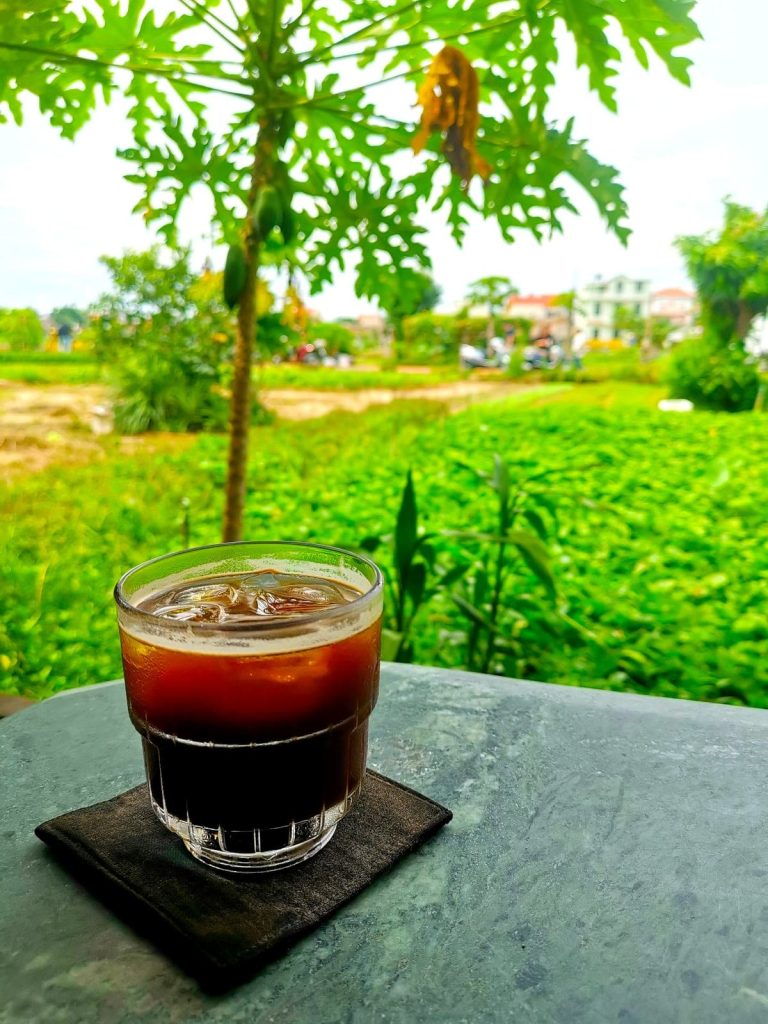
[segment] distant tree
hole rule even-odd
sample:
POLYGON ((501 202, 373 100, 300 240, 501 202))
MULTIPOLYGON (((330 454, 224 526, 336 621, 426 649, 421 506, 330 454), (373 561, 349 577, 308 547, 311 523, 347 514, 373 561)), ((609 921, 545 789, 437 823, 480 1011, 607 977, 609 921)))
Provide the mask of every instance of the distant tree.
POLYGON ((701 318, 705 334, 724 346, 734 343, 743 345, 755 318, 768 313, 768 208, 762 213, 726 200, 723 228, 704 235, 679 237, 676 243, 685 260, 689 275, 696 285, 701 306, 701 318))
POLYGON ((757 370, 748 359, 745 343, 755 319, 768 313, 768 209, 760 212, 728 200, 724 203, 724 222, 719 230, 705 234, 679 237, 676 243, 685 260, 688 272, 697 289, 700 305, 700 317, 703 333, 700 338, 689 340, 676 348, 669 378, 673 394, 690 399, 700 405, 734 411, 752 408, 760 391, 757 370))
POLYGON ((665 317, 655 316, 650 318, 648 326, 649 339, 653 345, 659 348, 663 347, 674 329, 674 325, 670 319, 665 317))
POLYGON ((513 295, 518 294, 518 290, 507 277, 492 275, 478 279, 469 285, 466 295, 467 308, 477 305, 487 306, 489 312, 487 328, 487 334, 490 338, 496 331, 496 318, 508 298, 513 295))
POLYGON ((45 333, 38 314, 31 308, 0 309, 0 347, 14 351, 33 351, 41 348, 45 339, 45 333))
POLYGON ((468 288, 465 298, 469 305, 487 305, 492 316, 499 312, 507 298, 518 293, 517 289, 507 277, 491 275, 481 278, 471 283, 468 288))
POLYGON ((428 273, 418 273, 419 284, 412 291, 396 292, 389 296, 381 303, 397 341, 402 341, 403 333, 403 319, 424 312, 431 312, 439 301, 442 294, 442 290, 428 273))
POLYGON ((636 340, 645 332, 645 321, 643 317, 638 314, 629 306, 619 306, 615 309, 613 328, 617 337, 629 334, 636 340))
POLYGON ((434 282, 431 278, 425 285, 424 289, 413 313, 424 312, 429 312, 433 311, 439 302, 442 296, 442 288, 434 282))
POLYGON ((67 327, 72 330, 83 327, 87 322, 87 315, 84 311, 73 306, 64 306, 55 308, 51 311, 50 318, 58 328, 67 327))
POLYGON ((557 294, 552 297, 552 306, 562 308, 572 312, 577 306, 576 293, 574 290, 570 290, 557 294))
POLYGON ((323 341, 328 354, 333 355, 340 353, 351 354, 355 347, 355 335, 348 327, 341 323, 335 322, 315 322, 310 324, 307 332, 308 338, 311 342, 323 341))

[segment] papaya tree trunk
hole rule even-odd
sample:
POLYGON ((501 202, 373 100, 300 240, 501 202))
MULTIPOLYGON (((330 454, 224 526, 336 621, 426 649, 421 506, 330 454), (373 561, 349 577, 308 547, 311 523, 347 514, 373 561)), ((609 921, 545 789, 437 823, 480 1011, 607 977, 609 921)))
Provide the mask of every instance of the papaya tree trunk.
MULTIPOLYGON (((246 492, 252 393, 251 383, 253 350, 256 328, 256 288, 259 264, 260 244, 250 213, 246 218, 243 234, 243 243, 246 273, 244 286, 238 309, 236 338, 233 362, 233 373, 229 428, 229 448, 222 538, 224 542, 241 540, 243 531, 243 516, 246 492)), ((273 125, 262 123, 257 141, 248 199, 248 210, 252 210, 260 188, 270 179, 274 148, 273 125)))
POLYGON ((255 242, 246 248, 246 280, 243 295, 238 309, 236 341, 234 355, 229 431, 229 445, 223 529, 223 542, 242 539, 243 517, 246 489, 249 439, 251 415, 251 380, 253 345, 255 334, 255 294, 258 265, 258 246, 255 242))

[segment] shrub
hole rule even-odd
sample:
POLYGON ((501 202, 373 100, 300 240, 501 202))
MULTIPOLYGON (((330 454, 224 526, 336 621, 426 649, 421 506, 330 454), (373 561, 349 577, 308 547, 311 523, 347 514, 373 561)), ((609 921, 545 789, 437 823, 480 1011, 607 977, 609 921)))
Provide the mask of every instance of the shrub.
POLYGON ((93 326, 93 348, 98 359, 106 364, 116 390, 114 411, 116 429, 127 434, 155 430, 188 431, 225 429, 227 421, 227 391, 231 369, 229 363, 234 337, 234 317, 222 304, 220 275, 205 271, 199 276, 189 268, 189 250, 178 251, 169 266, 161 262, 158 247, 143 253, 128 253, 121 257, 104 259, 113 281, 113 292, 99 299, 99 314, 93 326))
POLYGON ((656 385, 661 384, 666 378, 670 356, 666 353, 646 360, 639 346, 628 347, 622 344, 618 349, 607 348, 586 351, 581 358, 581 366, 563 365, 551 369, 524 372, 522 368, 522 357, 517 352, 512 358, 508 372, 510 376, 519 378, 525 376, 527 380, 556 381, 570 381, 578 383, 601 383, 609 381, 616 381, 656 385))
POLYGON ((472 318, 430 313, 421 313, 403 319, 403 335, 404 339, 399 348, 399 356, 406 361, 446 363, 457 362, 459 346, 463 343, 476 343, 480 340, 484 345, 487 322, 486 318, 472 318))
POLYGON ((329 355, 344 354, 353 354, 357 349, 357 340, 353 332, 343 324, 330 322, 315 322, 310 324, 307 332, 309 340, 313 342, 323 341, 329 355))
POLYGON ((38 315, 35 311, 29 308, 23 309, 0 309, 0 349, 15 351, 33 351, 41 349, 45 338, 45 333, 38 315))
POLYGON ((119 433, 132 434, 161 430, 174 431, 225 430, 228 418, 228 403, 225 390, 220 383, 220 370, 216 365, 187 358, 182 352, 157 350, 150 359, 144 350, 140 349, 135 353, 124 352, 117 372, 118 394, 114 404, 114 427, 119 433))
POLYGON ((671 397, 689 399, 696 407, 717 411, 737 412, 752 409, 758 392, 759 378, 757 369, 753 363, 748 362, 743 346, 737 342, 725 345, 706 334, 683 342, 673 352, 667 377, 671 397))

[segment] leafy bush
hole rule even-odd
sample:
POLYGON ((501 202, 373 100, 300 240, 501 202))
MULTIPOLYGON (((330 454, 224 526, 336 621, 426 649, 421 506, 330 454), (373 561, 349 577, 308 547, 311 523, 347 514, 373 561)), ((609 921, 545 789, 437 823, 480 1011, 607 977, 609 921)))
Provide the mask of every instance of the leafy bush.
POLYGON ((330 322, 314 322, 309 325, 308 332, 308 337, 311 342, 323 341, 329 355, 334 355, 339 353, 350 354, 355 352, 357 348, 355 335, 350 329, 342 324, 330 322))
POLYGON ((611 349, 604 343, 604 348, 586 351, 581 358, 581 366, 559 366, 549 370, 523 371, 520 350, 516 351, 510 364, 509 375, 516 378, 524 377, 528 380, 571 381, 578 383, 599 383, 614 381, 661 385, 666 379, 670 358, 668 353, 645 359, 638 345, 629 347, 621 343, 611 349))
POLYGON ((689 399, 697 408, 733 412, 745 411, 754 407, 759 385, 758 371, 753 363, 748 362, 743 346, 737 342, 725 345, 706 334, 698 338, 688 340, 677 346, 673 352, 668 373, 668 381, 671 397, 689 399))
POLYGON ((128 253, 118 258, 103 258, 113 282, 113 291, 100 299, 94 330, 94 352, 107 366, 115 386, 114 418, 116 430, 131 434, 155 430, 188 431, 225 428, 228 416, 227 388, 230 375, 229 361, 234 338, 234 319, 222 302, 220 275, 205 271, 199 276, 189 268, 189 250, 178 251, 169 265, 162 263, 158 247, 143 253, 128 253))
POLYGON ((149 358, 143 346, 134 352, 129 350, 122 354, 117 374, 118 395, 114 403, 114 426, 119 433, 132 434, 162 430, 174 431, 223 430, 227 425, 228 405, 226 393, 220 383, 222 376, 221 369, 215 364, 189 357, 192 353, 160 351, 149 358))
POLYGON ((0 348, 14 352, 32 352, 38 350, 42 347, 45 337, 45 333, 38 314, 32 309, 0 309, 0 348))
POLYGON ((399 357, 405 361, 417 363, 457 363, 460 343, 476 344, 479 340, 484 344, 488 319, 480 318, 459 317, 426 312, 403 318, 403 341, 399 348, 399 357))

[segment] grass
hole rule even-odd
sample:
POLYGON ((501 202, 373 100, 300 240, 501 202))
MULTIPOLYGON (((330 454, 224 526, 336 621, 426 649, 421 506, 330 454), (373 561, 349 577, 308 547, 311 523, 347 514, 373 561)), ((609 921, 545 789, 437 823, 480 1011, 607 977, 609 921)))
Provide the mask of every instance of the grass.
POLYGON ((102 377, 102 371, 93 357, 85 353, 62 353, 34 352, 22 353, 0 352, 0 381, 10 381, 26 384, 43 384, 80 385, 98 382, 102 377))
MULTIPOLYGON (((454 367, 433 367, 423 374, 396 370, 348 369, 290 364, 266 365, 254 369, 254 379, 263 389, 302 389, 355 391, 373 388, 400 390, 427 387, 463 379, 469 375, 454 367)), ((27 384, 50 384, 73 385, 95 383, 104 379, 104 371, 92 356, 86 353, 54 353, 42 352, 16 353, 0 352, 0 379, 27 384)))
POLYGON ((427 373, 412 373, 395 370, 378 370, 351 368, 346 369, 318 366, 305 366, 294 364, 267 365, 255 370, 255 379, 264 390, 272 388, 358 391, 372 388, 392 390, 415 389, 464 379, 469 375, 456 368, 440 367, 430 368, 427 373))
POLYGON ((608 351, 589 351, 584 354, 582 369, 558 367, 551 370, 536 370, 518 374, 529 379, 541 381, 570 381, 578 383, 593 383, 619 382, 654 385, 659 386, 664 384, 670 363, 670 353, 666 352, 652 359, 643 359, 639 346, 608 351))
MULTIPOLYGON (((768 625, 763 608, 768 576, 768 523, 764 514, 768 491, 768 432, 760 415, 666 415, 654 412, 641 387, 566 386, 520 399, 491 402, 449 417, 437 402, 402 402, 356 415, 338 413, 310 423, 277 423, 255 430, 245 533, 248 537, 311 538, 355 548, 366 535, 391 533, 406 471, 412 466, 423 524, 428 530, 491 529, 494 497, 461 463, 489 470, 493 452, 501 452, 512 464, 514 481, 546 469, 546 505, 540 506, 558 586, 557 607, 550 608, 533 574, 521 563, 504 597, 521 652, 503 665, 509 674, 572 684, 768 706, 768 625)), ((52 466, 0 490, 0 526, 8 552, 0 564, 0 691, 40 695, 117 676, 120 668, 111 593, 115 579, 128 565, 181 546, 182 497, 191 502, 190 544, 217 541, 225 465, 225 438, 207 435, 165 446, 161 455, 140 444, 125 452, 117 439, 105 439, 102 458, 83 465, 52 466)), ((416 660, 441 665, 462 664, 466 624, 445 596, 429 604, 416 623, 416 660)), ((447 567, 463 555, 452 538, 438 541, 438 559, 447 567)))

